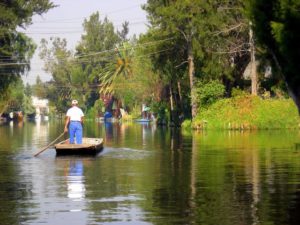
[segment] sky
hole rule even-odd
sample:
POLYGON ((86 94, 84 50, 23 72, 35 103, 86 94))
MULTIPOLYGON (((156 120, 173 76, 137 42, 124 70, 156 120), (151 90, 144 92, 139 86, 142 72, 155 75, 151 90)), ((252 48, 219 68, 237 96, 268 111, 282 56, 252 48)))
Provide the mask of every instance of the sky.
POLYGON ((79 41, 83 32, 82 24, 84 19, 88 19, 91 14, 99 11, 102 21, 105 16, 113 23, 115 28, 119 30, 122 30, 122 25, 125 21, 129 21, 129 37, 134 34, 138 35, 147 31, 147 25, 146 12, 141 9, 141 5, 146 3, 148 0, 51 0, 57 6, 41 16, 37 15, 33 17, 33 24, 26 28, 26 30, 21 30, 34 40, 38 47, 31 61, 31 69, 29 73, 23 77, 24 83, 34 84, 38 74, 43 81, 47 81, 51 79, 50 75, 43 71, 43 61, 39 57, 39 44, 41 39, 44 38, 49 41, 51 37, 55 37, 66 38, 68 45, 68 49, 75 50, 75 47, 79 41))

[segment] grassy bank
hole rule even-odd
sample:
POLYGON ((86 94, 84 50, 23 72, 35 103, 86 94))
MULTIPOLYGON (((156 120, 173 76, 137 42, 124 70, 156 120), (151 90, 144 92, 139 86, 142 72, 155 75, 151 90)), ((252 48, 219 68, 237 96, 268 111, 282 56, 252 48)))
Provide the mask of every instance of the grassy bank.
MULTIPOLYGON (((239 96, 233 98, 225 99, 221 99, 207 108, 198 110, 200 111, 192 123, 192 128, 197 129, 232 129, 234 130, 239 129, 243 130, 256 129, 282 129, 286 128, 291 129, 295 129, 299 128, 299 116, 296 107, 291 99, 261 99, 260 97, 250 96, 239 96)), ((188 125, 187 121, 186 125, 188 125)))

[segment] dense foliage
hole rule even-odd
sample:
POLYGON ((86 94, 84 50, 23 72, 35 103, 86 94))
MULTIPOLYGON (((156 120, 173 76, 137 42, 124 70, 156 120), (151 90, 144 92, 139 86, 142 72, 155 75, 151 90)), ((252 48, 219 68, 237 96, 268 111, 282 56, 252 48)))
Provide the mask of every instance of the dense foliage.
POLYGON ((213 80, 206 83, 202 82, 198 82, 196 85, 195 94, 196 95, 195 98, 198 102, 196 103, 202 108, 206 108, 215 102, 219 99, 224 97, 225 89, 224 85, 218 81, 214 80, 213 80))
POLYGON ((106 17, 101 21, 99 12, 93 14, 83 22, 85 32, 77 46, 74 54, 66 48, 67 44, 66 41, 59 38, 54 38, 50 44, 46 40, 42 40, 41 55, 45 62, 45 69, 52 74, 52 79, 47 85, 48 98, 55 103, 57 112, 64 113, 68 106, 72 97, 78 99, 82 108, 86 111, 92 110, 92 116, 99 112, 103 113, 103 107, 99 107, 99 99, 112 95, 122 103, 122 107, 132 110, 140 103, 152 95, 157 97, 156 88, 160 82, 152 71, 149 60, 145 59, 142 55, 141 47, 134 38, 131 40, 127 39, 128 29, 128 23, 124 22, 121 32, 116 30, 113 25, 106 17))
POLYGON ((223 99, 216 102, 208 108, 200 112, 195 119, 192 126, 197 129, 229 129, 238 130, 261 129, 277 129, 288 128, 299 129, 299 117, 297 112, 297 108, 290 99, 263 99, 255 96, 247 95, 241 95, 243 96, 238 96, 228 99, 223 99))
POLYGON ((223 81, 229 96, 232 87, 236 85, 243 85, 242 76, 244 70, 250 59, 248 39, 249 26, 244 12, 245 10, 244 1, 206 1, 149 1, 144 7, 148 13, 150 22, 152 26, 149 31, 145 36, 149 39, 157 40, 164 39, 168 39, 156 47, 156 52, 162 52, 152 56, 152 61, 156 69, 160 71, 162 77, 169 81, 170 94, 174 97, 174 101, 176 104, 171 111, 178 109, 185 112, 181 105, 190 104, 190 113, 184 112, 185 116, 190 116, 194 117, 200 109, 195 94, 197 88, 196 83, 213 79, 223 81), (180 96, 178 102, 175 96, 180 96))
POLYGON ((10 96, 15 95, 10 92, 14 90, 13 86, 24 72, 29 71, 29 63, 34 51, 36 47, 32 40, 19 30, 24 29, 31 23, 32 16, 38 14, 39 16, 55 6, 48 0, 31 1, 23 0, 6 0, 0 2, 0 117, 12 100, 10 96))
POLYGON ((257 39, 267 50, 267 52, 273 63, 275 68, 280 72, 287 84, 291 95, 298 107, 300 113, 300 74, 299 76, 300 66, 298 60, 300 57, 300 29, 299 31, 300 23, 300 2, 297 0, 274 0, 270 1, 250 0, 250 11, 251 19, 253 20, 257 39))
MULTIPOLYGON (((272 124, 267 117, 260 116, 261 111, 276 110, 283 113, 279 106, 290 108, 287 104, 287 93, 290 93, 296 103, 300 108, 299 72, 299 65, 295 62, 299 57, 299 1, 278 0, 270 2, 255 0, 239 1, 215 0, 211 1, 197 0, 149 0, 142 7, 147 13, 149 25, 148 31, 139 37, 128 37, 128 22, 125 21, 121 30, 116 30, 112 22, 107 18, 101 19, 99 11, 83 21, 84 32, 74 52, 68 49, 66 40, 54 36, 49 44, 45 39, 41 44, 41 56, 45 63, 45 68, 52 76, 52 81, 42 84, 39 79, 33 89, 35 95, 48 98, 58 112, 64 113, 73 97, 78 99, 82 108, 92 116, 96 116, 106 110, 111 111, 121 108, 139 117, 142 104, 148 105, 160 124, 169 123, 176 126, 180 125, 184 119, 192 119, 196 124, 208 117, 215 122, 218 117, 213 108, 221 104, 230 104, 221 113, 226 115, 233 110, 238 121, 245 127, 253 112, 260 121, 252 120, 252 127, 264 127, 272 124), (245 114, 246 122, 241 117, 240 111, 245 109, 238 103, 237 96, 241 99, 251 99, 250 102, 255 102, 255 110, 245 114), (249 93, 260 96, 256 98, 248 97, 249 93), (114 104, 106 105, 112 99, 114 104), (286 81, 288 89, 283 85, 286 81), (276 97, 275 103, 271 100, 276 97)), ((34 46, 27 39, 28 48, 22 48, 24 61, 30 58, 34 46)), ((40 1, 46 4, 43 12, 54 6, 46 1, 40 1)), ((17 76, 26 70, 26 64, 16 71, 17 76)), ((289 111, 284 115, 294 119, 294 115, 289 111)), ((22 41, 18 39, 18 47, 22 46, 22 41)), ((8 95, 2 94, 2 98, 8 95)))

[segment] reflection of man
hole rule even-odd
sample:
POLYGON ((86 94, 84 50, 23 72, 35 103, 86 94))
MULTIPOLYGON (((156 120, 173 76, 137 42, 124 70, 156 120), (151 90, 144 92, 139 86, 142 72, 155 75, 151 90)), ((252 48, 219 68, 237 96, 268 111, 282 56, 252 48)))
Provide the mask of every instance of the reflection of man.
POLYGON ((68 110, 66 115, 67 117, 66 119, 64 131, 67 132, 68 130, 68 124, 69 126, 69 132, 70 140, 70 144, 74 144, 74 137, 76 137, 76 143, 78 144, 82 144, 82 131, 83 131, 82 127, 83 119, 84 115, 82 111, 78 106, 78 102, 77 100, 73 100, 72 103, 72 107, 69 109, 68 110))
POLYGON ((105 127, 105 133, 106 141, 111 141, 113 137, 113 127, 111 122, 106 122, 104 123, 105 127))
POLYGON ((68 183, 68 197, 75 200, 76 199, 81 199, 85 197, 85 188, 83 180, 83 170, 84 170, 82 161, 78 161, 74 162, 71 162, 69 170, 68 183))

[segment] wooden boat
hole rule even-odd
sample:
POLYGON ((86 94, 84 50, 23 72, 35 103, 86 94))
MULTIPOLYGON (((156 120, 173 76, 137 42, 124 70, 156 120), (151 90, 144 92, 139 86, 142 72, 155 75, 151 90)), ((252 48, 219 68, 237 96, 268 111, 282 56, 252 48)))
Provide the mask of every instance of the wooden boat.
POLYGON ((56 153, 58 155, 95 155, 100 152, 103 148, 103 139, 101 138, 83 138, 82 143, 83 144, 71 144, 69 143, 69 139, 63 141, 55 145, 56 153))

